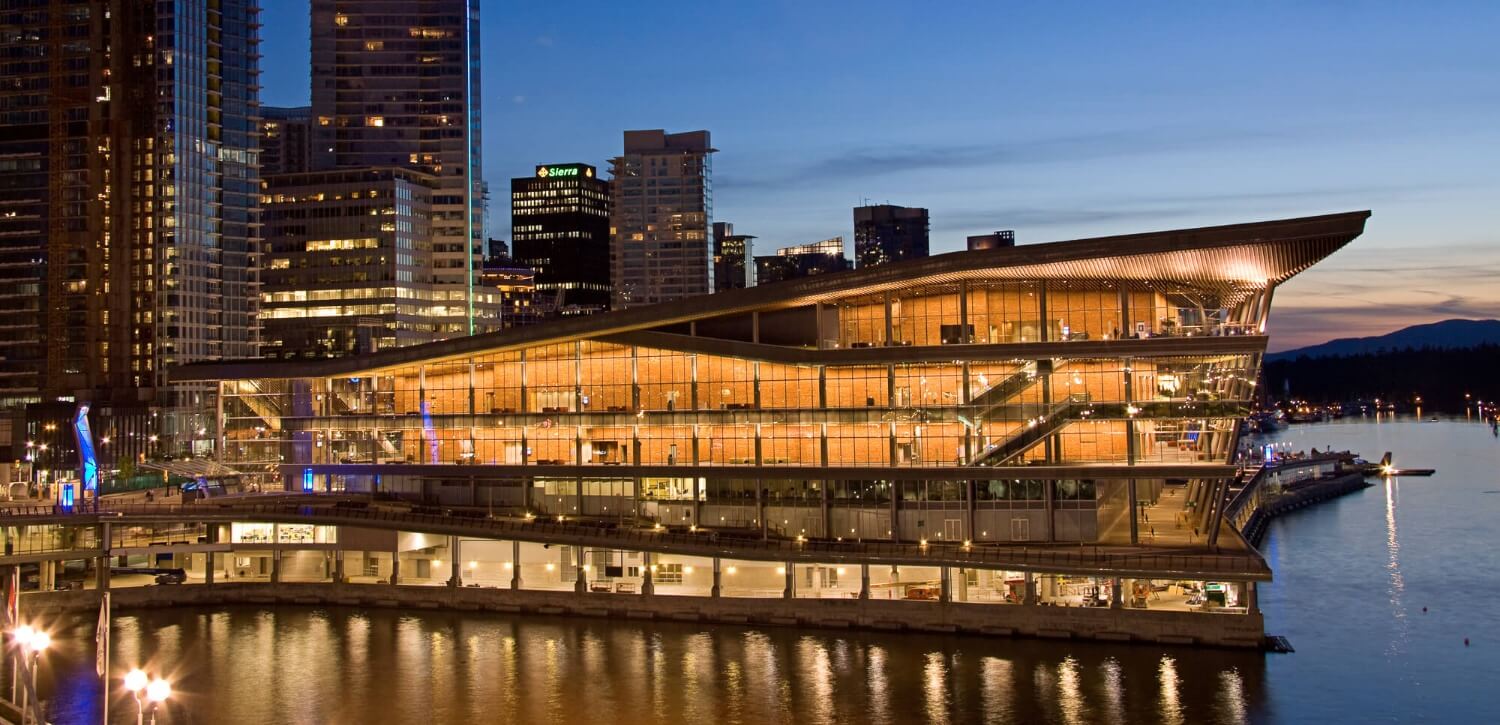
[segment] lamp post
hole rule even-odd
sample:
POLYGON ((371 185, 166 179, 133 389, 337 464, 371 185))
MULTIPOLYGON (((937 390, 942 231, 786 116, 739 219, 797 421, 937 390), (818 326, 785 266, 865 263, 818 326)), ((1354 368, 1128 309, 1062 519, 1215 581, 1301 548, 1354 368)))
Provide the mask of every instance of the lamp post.
MULTIPOLYGON (((27 720, 27 711, 31 693, 36 693, 40 654, 50 646, 51 638, 48 633, 28 625, 22 625, 12 632, 14 642, 22 648, 21 658, 28 672, 24 673, 28 678, 29 687, 22 689, 20 701, 23 722, 27 720)), ((37 695, 37 705, 40 706, 40 697, 37 695)))
POLYGON ((147 699, 150 703, 151 721, 151 725, 155 725, 156 721, 156 711, 159 705, 170 697, 171 693, 171 688, 169 683, 165 679, 157 677, 146 688, 147 699))
POLYGON ((132 693, 137 706, 137 725, 144 725, 145 714, 149 711, 151 715, 151 723, 155 724, 155 713, 158 706, 171 696, 170 682, 160 677, 153 678, 140 668, 133 668, 124 677, 124 687, 132 693))

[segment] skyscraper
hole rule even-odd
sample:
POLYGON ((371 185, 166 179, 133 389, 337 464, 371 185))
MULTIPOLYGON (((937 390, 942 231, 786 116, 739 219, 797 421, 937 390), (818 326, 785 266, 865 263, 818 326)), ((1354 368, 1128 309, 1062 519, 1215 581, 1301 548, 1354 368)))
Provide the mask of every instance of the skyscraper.
POLYGON ((537 298, 546 298, 549 309, 575 314, 606 310, 610 303, 610 184, 598 178, 596 167, 579 163, 538 165, 532 176, 511 179, 513 264, 534 269, 537 298))
MULTIPOLYGON (((438 340, 442 322, 461 313, 461 300, 449 300, 446 288, 434 285, 430 234, 432 198, 436 182, 432 176, 411 169, 387 168, 379 169, 340 169, 265 177, 267 192, 263 197, 266 243, 262 274, 264 351, 268 357, 337 357, 438 340)), ((476 292, 489 307, 497 304, 501 294, 483 285, 476 292)))
POLYGON ((438 285, 447 288, 445 299, 463 312, 438 321, 442 337, 485 331, 497 326, 498 311, 484 306, 474 293, 483 264, 483 196, 481 192, 480 138, 479 0, 311 0, 313 159, 315 169, 400 166, 431 174, 437 182, 432 199, 433 276, 438 285))
POLYGON ((657 303, 710 293, 714 290, 712 251, 709 235, 712 220, 711 139, 707 130, 671 134, 659 129, 624 132, 624 154, 612 160, 611 263, 613 306, 619 308, 657 303))
POLYGON ((753 256, 753 241, 756 237, 749 235, 738 235, 734 233, 734 225, 729 222, 713 222, 713 252, 715 292, 744 288, 756 285, 756 269, 753 256))
POLYGON ((853 211, 855 235, 855 258, 859 268, 929 256, 929 231, 928 210, 924 208, 912 208, 883 204, 855 207, 853 211))
POLYGON ((209 449, 211 418, 198 415, 217 391, 212 385, 170 383, 166 368, 193 361, 254 355, 257 345, 258 172, 254 138, 258 101, 258 3, 254 0, 159 0, 155 2, 34 0, 6 4, 0 18, 0 192, 0 374, 0 398, 12 405, 62 398, 93 402, 95 432, 115 438, 105 457, 209 449))
POLYGON ((262 106, 261 111, 261 148, 260 157, 262 177, 278 174, 306 172, 311 169, 311 107, 278 107, 262 106))

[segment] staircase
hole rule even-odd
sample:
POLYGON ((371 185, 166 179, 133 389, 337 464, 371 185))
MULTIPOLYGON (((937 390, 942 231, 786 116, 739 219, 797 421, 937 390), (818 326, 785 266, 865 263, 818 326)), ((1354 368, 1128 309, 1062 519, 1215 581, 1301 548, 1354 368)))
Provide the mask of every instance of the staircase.
POLYGON ((238 380, 236 384, 237 399, 245 405, 253 413, 262 419, 268 430, 278 431, 282 428, 281 420, 285 413, 279 402, 278 396, 265 394, 259 382, 255 380, 238 380))

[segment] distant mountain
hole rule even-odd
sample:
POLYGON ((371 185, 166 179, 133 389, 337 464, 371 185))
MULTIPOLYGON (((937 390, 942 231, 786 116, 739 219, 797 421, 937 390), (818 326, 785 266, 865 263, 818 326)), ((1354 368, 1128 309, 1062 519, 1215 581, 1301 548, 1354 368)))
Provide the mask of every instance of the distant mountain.
POLYGON ((1315 358, 1400 350, 1408 348, 1463 349, 1488 344, 1500 345, 1500 320, 1481 320, 1451 319, 1434 323, 1411 326, 1380 336, 1336 339, 1320 344, 1266 355, 1267 361, 1292 360, 1302 356, 1315 358))

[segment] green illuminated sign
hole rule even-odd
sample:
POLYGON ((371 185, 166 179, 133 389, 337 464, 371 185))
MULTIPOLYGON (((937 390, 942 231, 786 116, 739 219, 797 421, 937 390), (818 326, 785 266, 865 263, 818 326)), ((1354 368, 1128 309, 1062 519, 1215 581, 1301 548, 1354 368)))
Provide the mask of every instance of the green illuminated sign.
POLYGON ((537 167, 536 174, 538 178, 567 178, 586 177, 591 178, 595 175, 593 167, 579 164, 580 165, 543 165, 537 167))

